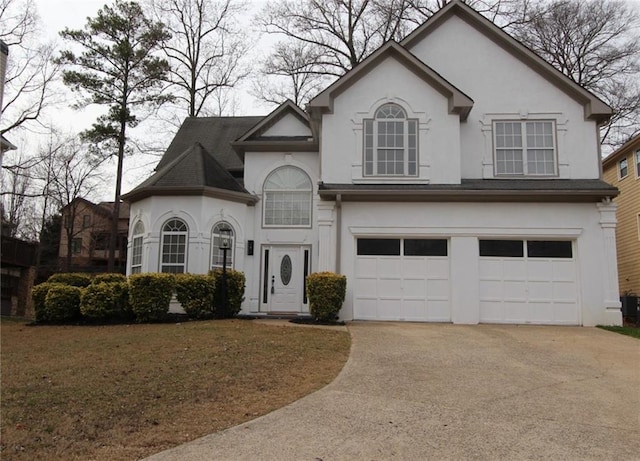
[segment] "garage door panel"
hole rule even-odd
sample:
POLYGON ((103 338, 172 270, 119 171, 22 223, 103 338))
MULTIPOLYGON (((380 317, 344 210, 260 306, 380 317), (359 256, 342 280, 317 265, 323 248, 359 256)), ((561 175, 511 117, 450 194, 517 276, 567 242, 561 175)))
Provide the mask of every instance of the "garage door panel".
POLYGON ((426 287, 427 299, 432 300, 447 300, 447 302, 449 298, 450 286, 450 281, 446 279, 442 280, 427 280, 426 287))
POLYGON ((376 299, 378 292, 378 280, 374 278, 369 278, 365 279, 361 278, 357 278, 355 284, 355 292, 364 299, 368 298, 371 299, 371 298, 376 299))
POLYGON ((356 263, 355 268, 358 278, 362 278, 366 277, 371 278, 377 278, 378 264, 378 259, 374 257, 369 257, 363 256, 356 259, 356 263))
POLYGON ((400 302, 396 299, 387 299, 379 298, 377 305, 377 318, 383 320, 400 320, 400 302))
POLYGON ((377 274, 379 278, 399 278, 402 270, 402 266, 400 258, 384 257, 379 259, 377 263, 377 274))
POLYGON ((427 261, 427 266, 426 273, 428 278, 433 279, 449 280, 450 266, 448 258, 429 258, 427 261))
POLYGON ((481 317, 482 321, 492 323, 497 323, 501 321, 505 316, 504 312, 505 308, 503 304, 500 300, 489 300, 487 301, 481 301, 480 304, 481 317))
POLYGON ((528 293, 530 301, 535 302, 549 302, 554 298, 553 293, 553 286, 551 282, 547 281, 529 281, 528 286, 528 293))
POLYGON ((427 274, 427 261, 423 258, 417 258, 405 258, 401 266, 402 270, 402 276, 406 278, 424 278, 427 274))
POLYGON ((413 298, 422 300, 423 303, 426 299, 428 291, 427 286, 427 281, 423 279, 404 279, 403 288, 404 286, 403 295, 404 299, 413 298))
POLYGON ((574 282, 554 282, 552 285, 553 299, 557 301, 568 302, 576 302, 576 286, 574 282))

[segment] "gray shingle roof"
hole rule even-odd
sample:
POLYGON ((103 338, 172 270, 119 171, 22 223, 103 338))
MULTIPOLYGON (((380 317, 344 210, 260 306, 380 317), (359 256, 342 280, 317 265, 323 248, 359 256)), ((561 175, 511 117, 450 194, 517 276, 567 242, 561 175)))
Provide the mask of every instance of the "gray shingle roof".
POLYGON ((201 143, 195 142, 180 155, 158 168, 156 172, 149 178, 133 190, 132 193, 145 188, 166 188, 187 186, 192 187, 212 187, 242 193, 248 193, 215 158, 207 150, 201 143))
POLYGON ((320 183, 318 194, 326 199, 334 199, 339 193, 344 200, 368 200, 383 201, 387 200, 444 201, 553 201, 561 202, 596 201, 606 198, 612 198, 618 195, 618 189, 599 179, 462 179, 461 184, 336 184, 320 183))
POLYGON ((264 118, 263 116, 242 116, 240 117, 190 117, 186 118, 155 169, 159 171, 178 157, 197 142, 201 144, 217 161, 225 169, 231 171, 243 171, 243 163, 234 151, 230 144, 241 136, 264 118))

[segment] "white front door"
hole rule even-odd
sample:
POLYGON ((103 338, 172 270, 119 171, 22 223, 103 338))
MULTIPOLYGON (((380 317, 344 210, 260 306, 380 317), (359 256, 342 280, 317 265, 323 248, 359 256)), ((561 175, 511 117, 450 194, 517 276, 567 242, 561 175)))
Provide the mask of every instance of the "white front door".
POLYGON ((308 274, 310 251, 308 247, 283 245, 273 245, 263 247, 263 277, 262 310, 271 313, 295 313, 308 312, 308 306, 305 294, 305 278, 308 274))

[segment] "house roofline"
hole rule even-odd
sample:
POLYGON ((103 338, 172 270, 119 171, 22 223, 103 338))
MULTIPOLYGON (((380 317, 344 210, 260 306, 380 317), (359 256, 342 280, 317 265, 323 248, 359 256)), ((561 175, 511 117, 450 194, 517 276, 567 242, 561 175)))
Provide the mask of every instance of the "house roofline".
POLYGON ((460 115, 461 120, 465 121, 473 106, 473 100, 463 92, 449 82, 436 71, 430 67, 397 42, 389 40, 364 60, 344 75, 311 100, 306 108, 312 118, 319 118, 320 114, 333 112, 333 100, 361 78, 371 72, 376 65, 387 57, 392 56, 404 66, 430 85, 448 99, 449 113, 460 115))
POLYGON ((598 97, 575 82, 554 67, 528 47, 497 26, 491 21, 460 0, 452 0, 439 10, 400 42, 402 46, 409 48, 427 34, 436 29, 451 15, 457 12, 459 17, 467 23, 481 32, 501 47, 526 63, 552 83, 584 105, 584 117, 602 124, 606 123, 613 114, 613 109, 598 97))
POLYGON ((638 135, 634 136, 626 142, 615 151, 602 160, 602 164, 603 168, 609 167, 609 166, 621 158, 623 154, 627 154, 635 148, 640 148, 640 134, 636 134, 638 135))
POLYGON ((134 190, 122 196, 122 200, 133 203, 152 196, 202 196, 222 199, 245 204, 251 206, 258 202, 258 197, 249 193, 237 192, 219 188, 207 186, 175 186, 169 187, 149 186, 134 190))

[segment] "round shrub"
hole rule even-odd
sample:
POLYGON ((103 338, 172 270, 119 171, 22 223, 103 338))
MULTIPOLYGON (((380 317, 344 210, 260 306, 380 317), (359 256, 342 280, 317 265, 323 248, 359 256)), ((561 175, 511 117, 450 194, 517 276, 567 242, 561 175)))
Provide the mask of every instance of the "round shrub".
POLYGON ((226 277, 227 289, 226 304, 225 298, 223 273, 220 268, 210 272, 215 281, 214 314, 215 318, 231 318, 238 314, 241 309, 241 305, 244 300, 244 296, 246 280, 244 273, 231 269, 226 269, 226 277))
POLYGON ((310 313, 314 320, 328 322, 332 322, 336 320, 345 298, 346 290, 346 276, 329 272, 311 273, 306 280, 307 292, 310 304, 310 313))
POLYGON ((56 283, 61 283, 61 284, 79 287, 86 287, 91 284, 92 279, 92 275, 87 273, 57 273, 50 276, 47 282, 56 283))
POLYGON ((126 282, 127 280, 126 276, 120 273, 101 273, 95 275, 92 280, 92 284, 105 283, 122 282, 126 282))
POLYGON ((32 292, 32 297, 36 322, 45 322, 49 321, 47 316, 47 312, 45 302, 47 294, 52 287, 59 286, 65 286, 57 283, 46 282, 40 284, 33 287, 32 292))
POLYGON ((164 320, 167 315, 175 284, 175 277, 173 274, 161 273, 147 273, 143 274, 135 274, 129 277, 129 301, 137 322, 155 322, 164 320))
POLYGON ((95 321, 115 321, 126 320, 132 317, 129 312, 128 301, 128 287, 126 282, 117 282, 107 283, 104 282, 100 283, 93 283, 85 289, 81 299, 80 310, 83 316, 95 321))
POLYGON ((45 311, 46 321, 56 323, 68 322, 80 318, 80 304, 83 288, 68 285, 56 284, 56 286, 52 286, 48 291, 45 298, 45 311))
POLYGON ((197 319, 208 319, 214 317, 214 305, 215 283, 214 277, 207 275, 183 274, 178 274, 175 279, 176 297, 189 317, 197 319))

